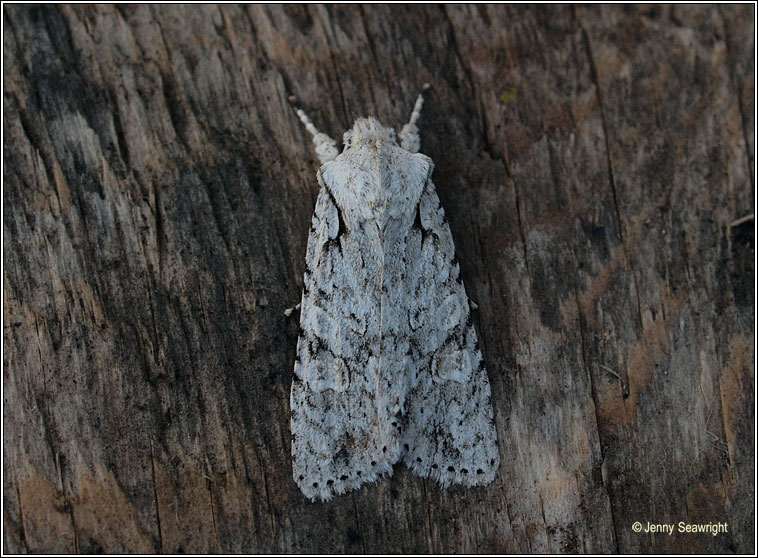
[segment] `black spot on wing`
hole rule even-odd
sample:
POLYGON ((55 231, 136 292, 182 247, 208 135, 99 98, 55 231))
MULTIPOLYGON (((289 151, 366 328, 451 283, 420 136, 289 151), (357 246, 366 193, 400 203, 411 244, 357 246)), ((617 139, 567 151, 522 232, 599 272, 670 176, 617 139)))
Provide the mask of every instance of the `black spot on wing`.
POLYGON ((341 211, 338 207, 337 209, 338 223, 338 230, 337 235, 334 239, 338 241, 343 234, 346 234, 347 230, 341 211))
POLYGON ((420 213, 420 204, 417 204, 416 211, 414 221, 412 225, 412 229, 421 233, 422 239, 422 244, 432 231, 425 228, 422 223, 420 213))
POLYGON ((338 229, 335 237, 327 239, 324 244, 324 248, 327 250, 336 249, 342 254, 342 247, 341 238, 343 234, 347 234, 348 232, 341 210, 331 192, 327 188, 326 192, 330 199, 336 210, 338 222, 338 229))
POLYGON ((412 226, 413 229, 418 230, 423 232, 425 230, 423 226, 421 221, 420 210, 420 204, 419 204, 416 209, 415 217, 412 226))
POLYGON ((338 241, 340 237, 344 234, 348 232, 344 219, 342 215, 342 211, 336 201, 331 192, 327 189, 326 191, 329 197, 331 202, 336 209, 338 220, 338 231, 336 236, 334 240, 338 241))

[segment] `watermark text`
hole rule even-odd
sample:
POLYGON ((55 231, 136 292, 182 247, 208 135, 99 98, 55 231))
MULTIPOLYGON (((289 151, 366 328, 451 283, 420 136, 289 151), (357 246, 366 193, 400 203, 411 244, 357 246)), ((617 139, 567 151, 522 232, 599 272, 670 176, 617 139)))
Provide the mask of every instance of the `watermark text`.
POLYGON ((663 523, 641 522, 638 521, 632 524, 632 530, 636 533, 662 533, 670 536, 676 533, 704 533, 716 536, 719 534, 728 532, 728 524, 725 522, 701 523, 689 523, 682 521, 675 523, 663 523))

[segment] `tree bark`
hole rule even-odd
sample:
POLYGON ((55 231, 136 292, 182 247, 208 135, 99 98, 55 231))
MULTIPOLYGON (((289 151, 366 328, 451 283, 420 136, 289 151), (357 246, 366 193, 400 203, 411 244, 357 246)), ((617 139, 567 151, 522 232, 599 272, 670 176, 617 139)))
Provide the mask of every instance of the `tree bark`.
POLYGON ((754 219, 754 38, 753 5, 711 6, 418 6, 4 5, 4 277, 4 552, 22 552, 311 552, 499 552, 746 553, 754 550, 754 219), (393 477, 324 503, 307 502, 291 479, 289 400, 298 321, 283 314, 300 299, 306 240, 317 192, 315 152, 287 99, 293 93, 319 129, 338 139, 356 117, 371 114, 400 128, 423 82, 432 83, 420 122, 423 152, 435 161, 434 181, 449 219, 468 293, 478 305, 475 321, 491 382, 502 464, 495 482, 486 488, 440 487, 397 466, 393 477), (728 524, 726 533, 635 533, 634 523, 728 524))

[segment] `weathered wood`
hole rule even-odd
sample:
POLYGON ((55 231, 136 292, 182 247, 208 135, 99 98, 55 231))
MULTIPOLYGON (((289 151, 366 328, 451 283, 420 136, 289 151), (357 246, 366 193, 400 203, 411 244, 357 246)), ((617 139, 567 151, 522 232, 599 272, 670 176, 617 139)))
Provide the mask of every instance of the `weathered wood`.
POLYGON ((750 552, 754 545, 754 221, 730 225, 754 210, 754 6, 315 6, 48 6, 4 6, 4 538, 4 552, 750 552), (297 325, 282 312, 300 298, 306 237, 315 198, 316 154, 286 99, 294 93, 321 129, 338 138, 357 115, 374 114, 390 125, 404 123, 421 83, 433 83, 421 118, 422 150, 436 161, 434 180, 449 218, 469 295, 478 303, 477 326, 491 381, 502 455, 501 473, 489 488, 441 490, 397 467, 394 477, 324 504, 308 503, 291 480, 288 403, 297 325), (728 523, 728 533, 664 535, 632 532, 632 523, 728 523))

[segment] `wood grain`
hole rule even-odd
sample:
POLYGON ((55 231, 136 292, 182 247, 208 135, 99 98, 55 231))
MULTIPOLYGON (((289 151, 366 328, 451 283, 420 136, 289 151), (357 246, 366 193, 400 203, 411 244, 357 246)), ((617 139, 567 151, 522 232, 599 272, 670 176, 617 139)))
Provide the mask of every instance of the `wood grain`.
POLYGON ((754 219, 731 225, 754 210, 754 6, 598 6, 120 5, 4 6, 3 327, 4 331, 3 552, 260 552, 464 552, 751 552, 754 548, 754 219), (451 225, 467 290, 479 307, 475 321, 492 384, 502 459, 500 474, 489 488, 443 490, 397 466, 394 477, 321 505, 307 502, 291 479, 288 402, 298 322, 282 312, 299 300, 307 234, 317 191, 315 154, 286 97, 294 93, 319 128, 338 138, 357 116, 372 114, 397 127, 406 120, 422 82, 433 83, 421 120, 422 150, 436 161, 434 180, 451 225), (728 523, 728 533, 663 535, 632 532, 634 523, 728 523))

